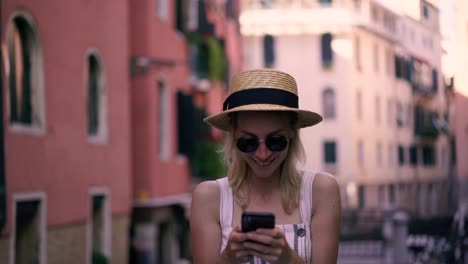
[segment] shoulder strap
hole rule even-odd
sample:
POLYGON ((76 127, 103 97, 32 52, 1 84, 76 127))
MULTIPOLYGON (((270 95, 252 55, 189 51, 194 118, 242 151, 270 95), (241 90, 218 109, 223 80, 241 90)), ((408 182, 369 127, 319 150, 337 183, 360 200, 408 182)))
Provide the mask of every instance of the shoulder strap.
POLYGON ((229 184, 227 177, 222 178, 215 181, 218 183, 220 190, 220 208, 219 206, 220 214, 220 224, 222 228, 224 227, 228 227, 232 226, 233 203, 233 197, 232 190, 229 184))
POLYGON ((312 185, 315 174, 315 172, 313 172, 305 171, 303 174, 301 191, 301 195, 300 210, 301 214, 302 222, 308 226, 310 226, 310 223, 312 215, 312 185))

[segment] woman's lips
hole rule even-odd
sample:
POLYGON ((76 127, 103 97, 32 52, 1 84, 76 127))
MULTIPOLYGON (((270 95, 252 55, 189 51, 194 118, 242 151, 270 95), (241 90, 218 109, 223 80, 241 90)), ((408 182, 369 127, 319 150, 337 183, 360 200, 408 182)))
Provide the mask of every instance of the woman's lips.
POLYGON ((254 163, 259 167, 264 168, 269 166, 274 160, 275 159, 271 159, 266 161, 262 161, 254 159, 253 158, 254 163))

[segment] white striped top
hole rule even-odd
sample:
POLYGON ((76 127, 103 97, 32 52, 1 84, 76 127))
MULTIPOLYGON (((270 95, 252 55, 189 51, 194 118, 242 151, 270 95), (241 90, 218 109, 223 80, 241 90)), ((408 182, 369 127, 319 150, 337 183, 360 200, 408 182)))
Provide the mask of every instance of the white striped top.
MULTIPOLYGON (((275 225, 283 230, 287 241, 291 248, 307 263, 311 263, 311 235, 310 224, 312 212, 312 183, 315 173, 309 172, 304 172, 301 188, 300 213, 302 224, 289 224, 275 225)), ((222 237, 221 252, 225 249, 231 232, 233 228, 232 223, 234 204, 233 193, 228 181, 227 177, 216 180, 220 188, 220 222, 222 230, 222 237)), ((253 257, 248 264, 265 264, 270 262, 268 262, 257 257, 253 257)))

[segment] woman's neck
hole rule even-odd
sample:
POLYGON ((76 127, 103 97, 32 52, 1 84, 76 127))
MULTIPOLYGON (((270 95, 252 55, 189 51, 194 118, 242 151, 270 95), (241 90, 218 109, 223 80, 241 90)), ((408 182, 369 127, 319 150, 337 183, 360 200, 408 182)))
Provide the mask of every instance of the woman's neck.
POLYGON ((271 196, 275 191, 279 190, 280 186, 280 175, 279 171, 269 177, 265 178, 257 177, 254 175, 249 175, 247 179, 247 182, 249 187, 250 195, 258 194, 259 196, 263 197, 267 196, 271 196))

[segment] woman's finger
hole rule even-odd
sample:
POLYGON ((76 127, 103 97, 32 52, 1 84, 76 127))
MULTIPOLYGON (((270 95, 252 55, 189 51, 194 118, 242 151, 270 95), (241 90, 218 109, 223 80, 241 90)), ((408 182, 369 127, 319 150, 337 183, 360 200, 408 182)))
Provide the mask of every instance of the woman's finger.
POLYGON ((244 242, 242 245, 248 250, 252 250, 265 254, 271 253, 272 249, 271 247, 264 244, 257 243, 253 242, 244 242))
POLYGON ((272 236, 266 235, 261 234, 256 232, 252 232, 246 234, 247 239, 252 240, 258 243, 267 244, 265 245, 270 245, 272 244, 274 239, 272 236))

